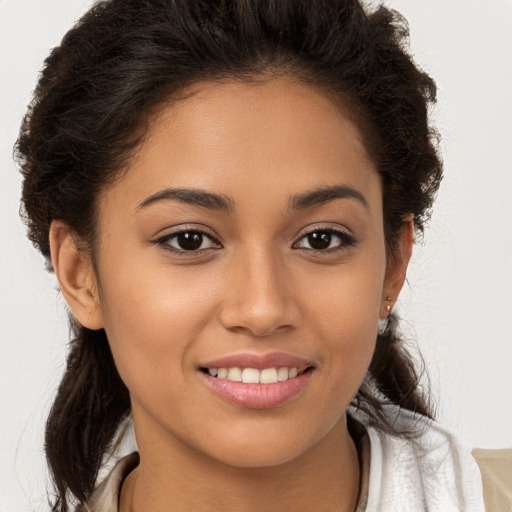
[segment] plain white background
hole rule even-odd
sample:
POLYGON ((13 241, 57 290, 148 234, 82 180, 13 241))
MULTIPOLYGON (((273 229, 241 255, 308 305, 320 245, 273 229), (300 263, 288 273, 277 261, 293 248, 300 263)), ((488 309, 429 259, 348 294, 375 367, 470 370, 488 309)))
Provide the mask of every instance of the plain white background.
MULTIPOLYGON (((418 344, 430 371, 433 394, 438 405, 438 419, 460 434, 470 445, 491 448, 512 447, 512 99, 512 0, 391 0, 386 3, 404 14, 411 26, 411 50, 419 64, 436 78, 440 97, 433 117, 441 133, 446 175, 430 227, 422 244, 417 246, 400 304, 406 334, 418 344)), ((88 0, 0 0, 1 89, 0 94, 0 184, 1 317, 0 328, 0 512, 47 510, 42 433, 46 416, 63 367, 67 333, 65 307, 57 291, 54 277, 45 273, 43 261, 27 241, 18 214, 21 181, 11 157, 20 121, 44 57, 82 12, 91 4, 88 0)))

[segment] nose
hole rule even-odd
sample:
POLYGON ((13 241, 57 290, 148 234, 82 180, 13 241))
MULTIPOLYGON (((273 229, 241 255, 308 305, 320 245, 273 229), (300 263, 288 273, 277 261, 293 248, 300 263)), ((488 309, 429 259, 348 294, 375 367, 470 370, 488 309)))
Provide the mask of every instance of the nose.
POLYGON ((301 313, 297 298, 294 294, 289 271, 284 261, 270 251, 265 252, 261 251, 245 256, 241 255, 230 265, 228 283, 228 289, 224 297, 220 314, 220 321, 227 330, 245 331, 252 336, 267 337, 277 332, 297 327, 301 318, 301 313))

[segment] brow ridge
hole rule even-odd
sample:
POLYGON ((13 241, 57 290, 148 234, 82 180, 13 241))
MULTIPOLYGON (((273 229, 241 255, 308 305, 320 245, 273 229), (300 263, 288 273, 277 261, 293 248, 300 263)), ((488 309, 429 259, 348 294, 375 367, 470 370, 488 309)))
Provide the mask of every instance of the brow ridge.
MULTIPOLYGON (((213 210, 230 211, 234 211, 234 201, 229 197, 223 194, 217 194, 199 189, 177 188, 167 188, 149 196, 139 204, 138 209, 144 209, 160 201, 175 200, 188 204, 202 207, 213 210)), ((324 204, 337 199, 354 199, 360 202, 364 207, 368 209, 369 205, 363 194, 354 188, 347 185, 335 185, 335 186, 319 188, 292 196, 289 202, 290 208, 294 210, 301 210, 324 204)))
POLYGON ((149 196, 139 204, 138 209, 144 209, 160 201, 175 200, 184 203, 202 207, 214 210, 229 211, 234 209, 233 200, 227 196, 206 191, 199 189, 175 188, 167 188, 149 196))
POLYGON ((354 188, 347 185, 334 185, 336 186, 325 187, 316 189, 292 196, 290 200, 290 208, 296 210, 301 210, 316 206, 318 206, 336 199, 354 199, 361 203, 366 209, 370 208, 368 202, 362 193, 354 188))

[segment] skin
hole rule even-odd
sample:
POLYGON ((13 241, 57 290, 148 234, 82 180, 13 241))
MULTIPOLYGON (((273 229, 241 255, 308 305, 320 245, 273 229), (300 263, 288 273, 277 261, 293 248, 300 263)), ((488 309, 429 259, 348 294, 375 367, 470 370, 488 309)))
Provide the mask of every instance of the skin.
POLYGON ((119 373, 130 391, 135 430, 141 461, 122 486, 120 511, 183 510, 319 510, 353 510, 358 498, 359 472, 357 453, 346 426, 346 410, 367 372, 374 349, 378 319, 388 316, 386 297, 396 299, 402 285, 412 246, 412 222, 406 222, 396 253, 389 259, 384 246, 381 181, 362 143, 359 131, 336 103, 320 91, 290 79, 280 78, 258 83, 200 83, 188 98, 164 107, 155 117, 126 174, 102 193, 99 199, 99 232, 93 268, 89 254, 77 250, 73 235, 64 223, 53 222, 51 232, 52 258, 62 290, 79 322, 92 329, 105 328, 119 373), (235 353, 262 354, 278 350, 312 361, 314 369, 305 388, 285 404, 271 409, 249 409, 228 403, 205 386, 198 368, 200 363, 235 353), (146 200, 168 188, 204 190, 228 198, 231 210, 225 211, 166 198, 141 207, 146 200), (316 189, 343 185, 358 192, 362 198, 342 197, 301 209, 290 208, 290 198, 316 189), (181 228, 208 232, 199 250, 172 252, 168 246, 180 247, 170 235, 181 228), (340 230, 351 237, 331 235, 330 249, 313 251, 307 233, 340 230))

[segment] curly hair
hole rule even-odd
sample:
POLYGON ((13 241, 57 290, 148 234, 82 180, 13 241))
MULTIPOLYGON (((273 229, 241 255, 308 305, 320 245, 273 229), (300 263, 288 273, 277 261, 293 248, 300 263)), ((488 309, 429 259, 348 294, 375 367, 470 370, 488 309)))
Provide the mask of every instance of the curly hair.
MULTIPOLYGON (((358 127, 382 180, 384 228, 388 254, 392 254, 406 215, 412 213, 417 230, 422 232, 442 177, 442 165, 436 149, 436 134, 428 122, 428 106, 435 102, 436 88, 432 79, 415 65, 406 48, 408 25, 399 14, 382 6, 368 13, 357 0, 132 0, 106 0, 96 3, 67 34, 47 58, 17 141, 16 154, 23 175, 22 214, 28 228, 28 237, 45 256, 49 257, 49 228, 53 220, 65 221, 94 253, 98 193, 121 174, 144 135, 153 112, 166 102, 178 101, 182 90, 199 81, 223 78, 250 81, 267 74, 290 76, 334 94, 348 111, 358 127)), ((53 511, 69 511, 72 501, 84 502, 91 493, 105 454, 110 451, 118 427, 130 412, 129 394, 115 367, 105 332, 89 330, 71 320, 73 333, 66 371, 47 421, 45 448, 56 491, 53 511)), ((353 402, 393 432, 383 410, 384 403, 393 403, 432 418, 432 412, 419 385, 419 375, 396 329, 397 319, 393 317, 385 333, 379 335, 367 377, 353 402)))

